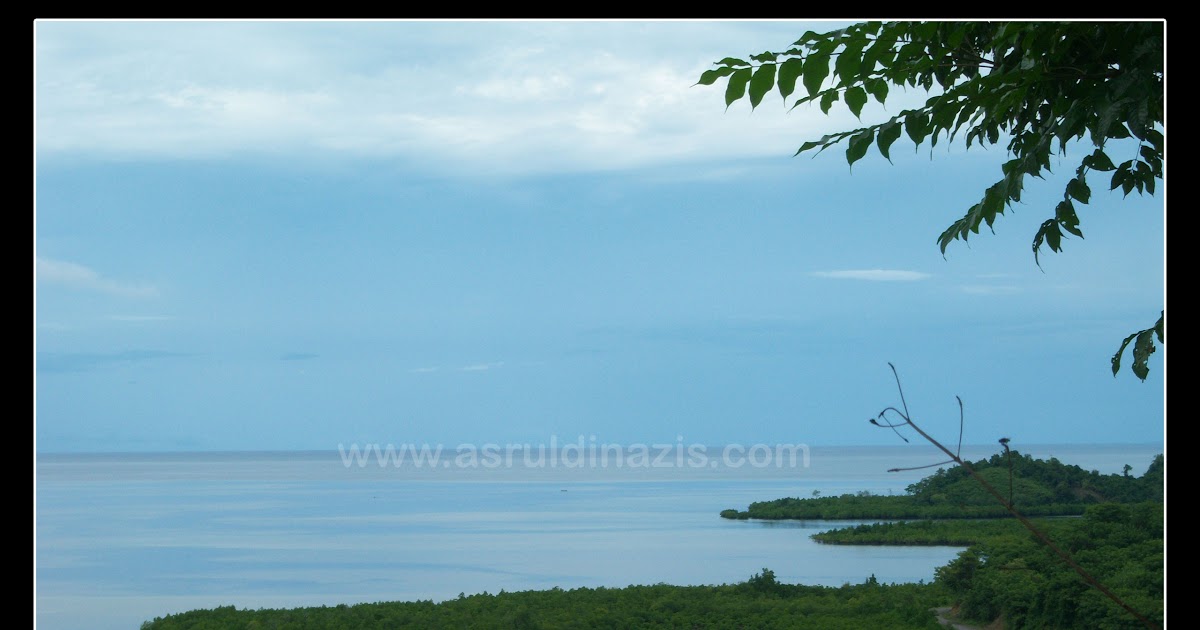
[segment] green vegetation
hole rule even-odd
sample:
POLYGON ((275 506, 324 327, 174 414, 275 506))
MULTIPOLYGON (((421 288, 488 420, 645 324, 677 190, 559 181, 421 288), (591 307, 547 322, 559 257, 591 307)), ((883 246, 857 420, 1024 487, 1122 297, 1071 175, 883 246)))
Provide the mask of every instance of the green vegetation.
MULTIPOLYGON (((1011 515, 960 466, 949 469, 939 469, 932 475, 908 487, 906 495, 882 496, 863 493, 811 498, 788 498, 752 503, 746 511, 728 509, 721 512, 722 517, 734 519, 805 520, 870 519, 932 519, 999 518, 1011 515)), ((1088 506, 1106 502, 1127 503, 1163 500, 1163 455, 1158 455, 1141 477, 1118 474, 1103 475, 1055 460, 1039 460, 1013 450, 1010 458, 1000 453, 970 465, 990 483, 1003 492, 1008 492, 1010 463, 1012 472, 1012 504, 1026 516, 1081 516, 1088 506)))
POLYGON ((419 628, 627 628, 640 627, 687 628, 795 628, 801 619, 803 626, 830 630, 872 628, 939 630, 932 609, 949 597, 944 589, 934 584, 879 584, 872 575, 863 584, 834 587, 792 585, 778 582, 771 570, 765 569, 742 584, 715 586, 672 586, 663 584, 620 588, 587 588, 472 595, 437 603, 429 601, 380 603, 280 610, 237 610, 232 606, 181 613, 143 623, 142 630, 194 630, 224 628, 257 628, 317 630, 419 628))
MULTIPOLYGON (((958 22, 869 21, 824 33, 807 32, 787 50, 755 54, 746 59, 726 57, 700 76, 698 84, 710 85, 724 79, 726 106, 746 97, 753 108, 774 88, 790 107, 816 103, 826 115, 839 100, 858 118, 872 99, 882 106, 897 90, 919 89, 931 94, 922 106, 900 111, 873 124, 830 134, 801 145, 795 154, 842 145, 851 167, 874 146, 889 162, 892 145, 904 135, 919 149, 927 141, 931 152, 940 139, 962 138, 967 146, 1004 145, 1009 159, 999 165, 1000 179, 986 189, 980 199, 936 238, 943 254, 954 240, 965 241, 1021 201, 1027 175, 1039 179, 1051 171, 1051 158, 1075 151, 1075 168, 1050 216, 1040 225, 1031 243, 1035 260, 1044 245, 1058 253, 1067 234, 1083 238, 1077 207, 1088 204, 1093 192, 1087 178, 1100 179, 1113 191, 1151 193, 1164 174, 1165 140, 1165 21, 1013 22, 958 22)), ((1128 335, 1110 361, 1114 376, 1119 370, 1123 353, 1132 345, 1134 375, 1145 381, 1155 340, 1164 343, 1164 310, 1154 325, 1128 335)))
MULTIPOLYGON (((814 534, 813 539, 832 544, 969 546, 954 560, 937 570, 933 583, 884 585, 870 575, 862 584, 831 587, 784 584, 768 568, 739 584, 712 586, 657 585, 466 595, 447 601, 388 602, 291 609, 238 610, 232 606, 169 615, 143 623, 142 630, 164 630, 220 628, 325 629, 462 627, 483 628, 598 628, 659 627, 716 628, 853 628, 938 629, 932 608, 956 603, 960 619, 986 624, 1001 618, 1006 629, 1111 630, 1142 627, 1134 617, 1085 582, 1015 519, 958 519, 869 524, 814 534)), ((1012 452, 1014 502, 1082 506, 1082 518, 1042 518, 1036 525, 1091 573, 1152 622, 1161 625, 1164 617, 1164 456, 1158 455, 1143 476, 1104 475, 1057 462, 1037 460, 1012 452)), ((891 518, 862 511, 901 499, 917 507, 959 509, 978 506, 994 498, 982 496, 962 469, 942 470, 910 486, 906 497, 878 497, 869 495, 787 500, 782 505, 847 505, 860 512, 856 518, 891 518)), ((998 487, 1008 489, 1008 458, 1000 454, 973 464, 998 487)))
MULTIPOLYGON (((937 570, 934 584, 946 590, 959 607, 960 618, 985 624, 1001 618, 1005 628, 1107 629, 1138 628, 1144 625, 1104 595, 1081 580, 1072 568, 1014 519, 959 519, 875 523, 817 533, 812 537, 821 543, 861 545, 940 545, 969 546, 955 560, 937 570)), ((1013 502, 1020 504, 1019 496, 1036 506, 1055 506, 1054 500, 1069 496, 1085 501, 1082 518, 1041 518, 1035 525, 1099 581, 1148 620, 1161 626, 1164 618, 1164 456, 1158 454, 1142 477, 1132 477, 1127 464, 1123 474, 1103 476, 1052 460, 1045 462, 1013 452, 1013 502)), ((870 508, 870 500, 908 499, 914 506, 943 507, 946 500, 968 508, 993 498, 974 492, 966 472, 959 468, 940 471, 909 487, 908 497, 846 496, 840 504, 857 510, 870 508)), ((995 487, 1007 489, 1007 458, 999 454, 974 465, 995 487)), ((812 507, 795 507, 823 499, 793 500, 763 504, 807 515, 812 507)), ((867 518, 884 518, 880 515, 863 514, 867 518)))
MULTIPOLYGON (((1096 589, 1091 588, 1042 543, 1015 530, 1013 535, 989 534, 936 573, 936 583, 949 590, 959 606, 961 618, 987 622, 1001 617, 1009 630, 1044 628, 1100 630, 1144 627, 1096 589)), ((1083 518, 1045 520, 1038 524, 1058 545, 1069 551, 1076 561, 1133 608, 1161 627, 1164 619, 1164 504, 1148 502, 1128 505, 1109 503, 1090 506, 1083 518)))
MULTIPOLYGON (((960 520, 878 523, 814 534, 813 539, 829 544, 910 545, 970 545, 954 561, 936 570, 935 583, 949 591, 951 598, 958 603, 960 618, 984 624, 1003 617, 1006 628, 1109 629, 1143 627, 1137 620, 1079 579, 1076 574, 1014 519, 1002 520, 960 520)), ((1108 503, 1090 506, 1082 518, 1038 519, 1037 526, 1125 601, 1160 626, 1163 620, 1164 552, 1163 503, 1154 502, 1123 505, 1108 503)))
MULTIPOLYGON (((813 540, 828 544, 863 545, 948 546, 968 546, 1008 538, 1029 536, 1029 531, 1019 522, 1012 518, 979 520, 961 519, 926 520, 874 523, 830 530, 812 535, 813 540)), ((1045 531, 1048 519, 1036 519, 1036 524, 1045 531)))

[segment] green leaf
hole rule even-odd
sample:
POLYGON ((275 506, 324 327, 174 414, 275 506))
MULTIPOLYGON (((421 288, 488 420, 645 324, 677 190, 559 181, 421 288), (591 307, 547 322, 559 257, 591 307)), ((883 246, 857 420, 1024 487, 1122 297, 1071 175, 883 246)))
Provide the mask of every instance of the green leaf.
POLYGON ((1133 355, 1134 359, 1131 369, 1138 378, 1144 381, 1147 378, 1149 370, 1148 363, 1149 358, 1156 350, 1153 340, 1154 329, 1148 329, 1139 333, 1134 343, 1133 355))
POLYGON ((1032 250, 1035 257, 1035 262, 1040 268, 1040 263, 1039 256, 1041 247, 1046 238, 1047 233, 1051 228, 1056 226, 1055 220, 1045 220, 1041 225, 1035 234, 1032 245, 1032 250))
POLYGON ((912 31, 916 40, 929 40, 935 37, 938 29, 938 23, 934 22, 920 22, 912 26, 912 31))
POLYGON ((700 80, 696 83, 699 85, 711 85, 719 78, 730 74, 735 70, 730 67, 723 67, 706 71, 701 75, 700 80))
POLYGON ((925 113, 921 111, 910 111, 905 119, 905 129, 907 134, 914 143, 919 147, 929 132, 929 116, 925 113))
POLYGON ((824 147, 828 144, 825 138, 821 138, 823 139, 819 141, 809 141, 802 144, 800 148, 796 152, 794 156, 817 147, 824 147))
POLYGON ((1116 168, 1109 157, 1102 150, 1098 148, 1093 153, 1082 160, 1083 165, 1091 169, 1099 171, 1110 171, 1116 168))
POLYGON ((1123 139, 1131 137, 1131 135, 1125 126, 1117 125, 1110 130, 1108 137, 1114 139, 1123 139))
POLYGON ((1053 252, 1061 252, 1061 241, 1062 235, 1057 223, 1053 223, 1050 227, 1048 227, 1045 233, 1046 242, 1053 252))
POLYGON ((1135 166, 1134 173, 1139 182, 1139 192, 1141 191, 1143 185, 1148 185, 1153 190, 1154 175, 1150 166, 1145 162, 1138 161, 1135 166))
POLYGON ((1021 194, 1023 190, 1025 173, 1017 167, 1010 171, 1006 170, 1003 182, 1006 195, 1009 203, 1019 203, 1021 199, 1021 194))
POLYGON ((890 146, 901 136, 901 126, 895 118, 880 126, 877 138, 877 146, 881 154, 887 159, 891 161, 889 153, 890 146))
POLYGON ((745 61, 740 59, 729 57, 727 57, 716 63, 719 64, 732 67, 733 66, 745 66, 750 65, 745 61))
POLYGON ((835 71, 840 78, 843 85, 848 85, 857 82, 857 75, 861 65, 863 49, 866 43, 865 39, 852 41, 847 43, 842 51, 838 56, 835 62, 835 71))
POLYGON ((846 154, 848 162, 851 166, 865 155, 872 142, 874 133, 872 129, 865 129, 849 138, 846 154))
POLYGON ((952 49, 958 49, 967 33, 967 24, 959 24, 954 26, 946 38, 947 46, 952 49))
POLYGON ((829 67, 830 55, 823 53, 813 55, 806 59, 803 70, 803 84, 810 96, 815 95, 820 89, 824 81, 829 74, 829 67))
POLYGON ((1005 206, 1007 195, 1007 189, 1005 180, 1001 180, 986 190, 980 210, 982 219, 986 222, 991 229, 998 214, 1002 214, 1005 206))
POLYGON ((1133 114, 1127 122, 1127 127, 1130 133, 1140 140, 1145 140, 1148 132, 1152 127, 1152 121, 1150 120, 1147 102, 1141 99, 1134 108, 1133 114))
POLYGON ((1065 199, 1055 207, 1055 219, 1059 224, 1062 227, 1072 234, 1081 238, 1083 237, 1082 232, 1078 229, 1079 219, 1072 205, 1069 200, 1065 199))
POLYGON ((933 71, 939 85, 944 89, 950 89, 952 81, 950 80, 951 66, 944 58, 940 63, 935 64, 933 71))
POLYGON ((752 108, 757 107, 761 102, 763 97, 774 85, 776 70, 775 64, 763 64, 753 74, 749 82, 749 97, 752 108))
POLYGON ((938 242, 942 255, 945 256, 946 249, 951 242, 965 233, 964 231, 965 219, 960 219, 946 229, 938 238, 938 242))
POLYGON ((847 90, 844 97, 847 106, 850 110, 857 118, 861 119, 861 112, 868 99, 866 91, 860 86, 855 86, 847 90))
POLYGON ((1126 178, 1127 172, 1122 169, 1117 169, 1114 173, 1111 180, 1110 190, 1114 190, 1121 186, 1126 178))
POLYGON ((727 107, 744 96, 747 85, 751 77, 751 70, 748 68, 742 68, 735 71, 730 77, 728 81, 725 96, 725 100, 727 107))
POLYGON ((794 91, 796 82, 802 71, 803 63, 800 58, 792 57, 787 59, 779 66, 778 73, 777 83, 780 94, 786 100, 794 91))
POLYGON ((1118 350, 1111 359, 1111 364, 1112 372, 1115 377, 1119 371, 1121 362, 1121 358, 1129 343, 1137 337, 1138 333, 1134 333, 1126 337, 1121 344, 1118 350))
POLYGON ((1161 156, 1163 152, 1164 144, 1164 139, 1162 133, 1155 129, 1147 130, 1147 138, 1151 143, 1156 153, 1161 156))
POLYGON ((1121 355, 1124 354, 1124 349, 1129 346, 1129 342, 1134 340, 1134 337, 1138 336, 1135 331, 1134 334, 1127 337, 1121 343, 1121 347, 1117 349, 1117 353, 1113 355, 1111 360, 1112 364, 1112 376, 1117 376, 1117 372, 1121 372, 1121 355))
POLYGON ((937 103, 931 110, 931 118, 934 134, 943 129, 949 131, 954 128, 954 121, 964 104, 962 101, 950 101, 943 99, 938 99, 937 103))
POLYGON ((767 51, 757 55, 752 55, 751 59, 762 64, 774 63, 778 57, 777 53, 767 51))
POLYGON ((823 113, 828 114, 832 104, 839 99, 839 93, 835 90, 830 90, 821 95, 820 106, 823 113))
POLYGON ((1118 350, 1111 359, 1112 372, 1114 376, 1119 372, 1122 356, 1129 345, 1133 343, 1134 347, 1133 352, 1134 362, 1131 368, 1135 375, 1143 381, 1147 378, 1149 371, 1148 361, 1150 357, 1156 350, 1153 338, 1157 336, 1159 343, 1165 343, 1164 330, 1165 310, 1160 312, 1160 317, 1154 326, 1131 334, 1124 339, 1118 350))
POLYGON ((1082 179, 1078 178, 1072 178, 1066 186, 1066 191, 1068 195, 1082 203, 1087 204, 1090 198, 1090 189, 1082 179))
POLYGON ((803 46, 810 42, 814 42, 823 38, 823 36, 813 31, 809 30, 804 33, 801 38, 793 43, 793 46, 803 46))
POLYGON ((883 104, 888 96, 889 89, 889 85, 887 81, 879 79, 869 79, 863 82, 865 89, 875 98, 878 103, 883 104))

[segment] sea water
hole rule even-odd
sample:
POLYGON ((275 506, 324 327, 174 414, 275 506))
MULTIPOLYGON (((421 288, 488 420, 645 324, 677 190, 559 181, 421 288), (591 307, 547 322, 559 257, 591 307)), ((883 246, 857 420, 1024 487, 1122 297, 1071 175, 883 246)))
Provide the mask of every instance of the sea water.
MULTIPOLYGON (((899 494, 933 469, 891 473, 886 471, 940 462, 932 448, 908 447, 806 447, 790 465, 718 462, 699 466, 675 452, 656 454, 659 465, 571 465, 569 457, 509 461, 495 467, 449 464, 425 465, 347 458, 345 452, 108 454, 42 454, 37 457, 35 479, 35 618, 43 629, 134 628, 151 618, 192 609, 231 605, 241 608, 273 608, 426 599, 438 601, 470 593, 665 583, 683 585, 735 583, 769 567, 782 582, 838 586, 874 577, 882 582, 930 581, 936 568, 955 558, 959 547, 820 546, 809 535, 857 521, 764 522, 724 520, 717 515, 725 508, 745 509, 751 501, 860 492, 899 494)), ((1163 447, 1152 445, 1036 446, 1021 452, 1117 474, 1128 463, 1140 475, 1163 447)), ((963 455, 974 460, 997 452, 994 447, 966 447, 963 455)))

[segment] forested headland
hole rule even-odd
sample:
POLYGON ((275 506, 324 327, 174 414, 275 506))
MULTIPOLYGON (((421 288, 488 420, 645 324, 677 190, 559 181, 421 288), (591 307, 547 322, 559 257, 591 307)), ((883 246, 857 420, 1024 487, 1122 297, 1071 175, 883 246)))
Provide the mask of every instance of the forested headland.
POLYGON ((860 630, 864 628, 885 628, 899 630, 934 630, 941 628, 930 609, 946 600, 946 591, 932 584, 881 584, 870 578, 860 584, 837 587, 795 585, 778 582, 771 570, 765 569, 742 583, 716 586, 641 585, 622 588, 583 588, 468 595, 438 603, 430 601, 376 603, 345 606, 286 609, 238 610, 231 606, 170 615, 143 624, 142 630, 174 630, 210 628, 262 628, 318 630, 357 630, 407 628, 482 628, 486 629, 585 628, 792 628, 800 626, 828 630, 860 630))
MULTIPOLYGON (((969 465, 995 488, 1009 495, 1014 506, 1026 516, 1080 516, 1090 506, 1108 502, 1127 503, 1162 501, 1164 465, 1163 455, 1158 455, 1141 477, 1128 474, 1133 469, 1127 465, 1126 473, 1105 475, 1060 462, 1056 459, 1040 460, 1013 450, 1010 455, 997 454, 969 465)), ((1011 515, 963 467, 941 469, 908 487, 906 495, 884 496, 864 492, 836 496, 805 498, 787 498, 751 503, 747 510, 726 509, 720 513, 722 517, 734 519, 771 519, 818 520, 1003 518, 1011 515)))
MULTIPOLYGON (((834 529, 812 535, 815 540, 829 544, 872 545, 936 545, 969 546, 954 560, 937 570, 934 583, 948 592, 961 618, 987 624, 1002 619, 1004 628, 1140 628, 1143 624, 1081 578, 991 496, 961 467, 940 470, 908 487, 904 496, 849 495, 804 499, 791 498, 752 504, 747 512, 724 511, 725 518, 802 519, 879 519, 883 522, 834 529)), ((1164 455, 1157 455, 1142 476, 1131 476, 1128 464, 1122 474, 1103 475, 1054 460, 1038 460, 1014 451, 1010 455, 998 454, 970 465, 998 490, 1011 493, 1013 505, 1025 515, 1060 515, 1056 518, 1035 518, 1035 526, 1117 596, 1159 627, 1164 619, 1165 550, 1164 455)))

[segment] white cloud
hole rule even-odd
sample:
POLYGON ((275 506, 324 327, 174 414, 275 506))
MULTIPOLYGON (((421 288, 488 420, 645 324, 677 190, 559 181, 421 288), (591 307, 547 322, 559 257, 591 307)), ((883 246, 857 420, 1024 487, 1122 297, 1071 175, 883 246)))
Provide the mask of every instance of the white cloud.
POLYGON ((149 297, 157 294, 157 289, 152 286, 131 284, 108 278, 85 266, 69 262, 36 257, 35 272, 37 281, 57 284, 99 292, 122 297, 149 297))
POLYGON ((725 111, 722 86, 696 86, 696 79, 718 58, 786 47, 805 30, 835 25, 776 22, 260 22, 39 22, 35 31, 35 128, 38 153, 111 154, 156 157, 221 156, 244 153, 323 157, 329 155, 392 157, 463 173, 528 173, 614 169, 762 156, 789 157, 802 141, 857 122, 841 107, 826 115, 805 106, 790 112, 774 93, 753 113, 744 101, 725 111))
POLYGON ((493 362, 491 363, 474 364, 460 368, 461 371, 484 371, 495 368, 500 368, 503 364, 503 362, 493 362))
POLYGON ((931 274, 921 272, 904 270, 870 269, 860 270, 839 270, 810 272, 813 276, 826 278, 894 282, 918 281, 932 277, 931 274))

